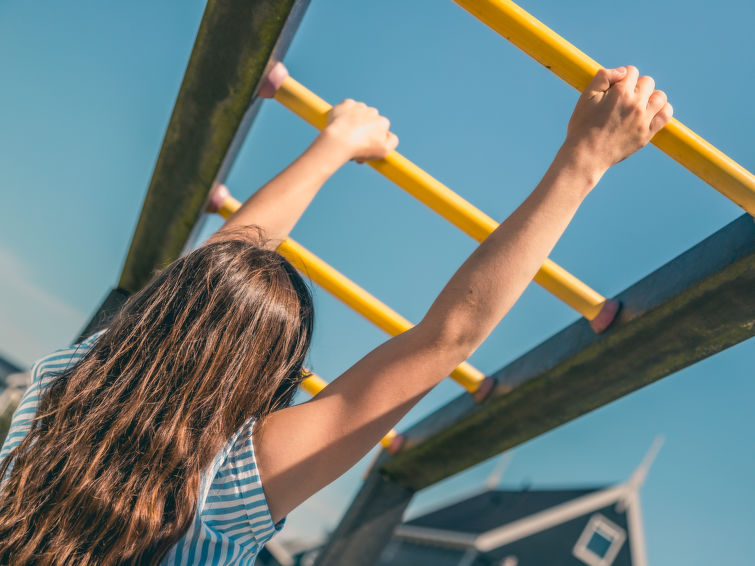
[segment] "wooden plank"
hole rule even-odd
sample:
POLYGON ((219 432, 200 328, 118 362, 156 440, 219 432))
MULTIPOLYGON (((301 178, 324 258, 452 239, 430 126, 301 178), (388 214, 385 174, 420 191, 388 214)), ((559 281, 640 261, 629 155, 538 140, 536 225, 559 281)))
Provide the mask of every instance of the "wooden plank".
POLYGON ((582 318, 494 374, 498 385, 484 404, 475 404, 469 395, 462 395, 406 431, 406 448, 394 456, 383 454, 328 543, 317 564, 357 564, 364 566, 375 565, 393 530, 401 521, 398 511, 406 508, 411 494, 668 375, 755 335, 755 225, 751 216, 744 215, 619 294, 623 307, 615 324, 603 334, 596 335, 582 318), (396 505, 385 493, 402 494, 402 488, 407 504, 396 505))
POLYGON ((225 174, 232 161, 225 159, 230 149, 237 148, 241 139, 236 133, 244 134, 254 116, 253 99, 261 80, 272 63, 282 58, 309 2, 304 0, 209 0, 205 11, 155 168, 118 286, 120 290, 130 293, 138 291, 150 278, 155 270, 163 267, 178 257, 200 213, 209 190, 220 174, 225 174))
POLYGON ((485 404, 475 405, 468 395, 463 395, 407 430, 405 448, 399 453, 384 460, 380 470, 397 483, 413 490, 419 490, 634 391, 657 380, 755 335, 755 225, 751 216, 744 215, 627 289, 617 297, 624 305, 616 322, 606 333, 595 335, 584 320, 577 321, 496 373, 497 386, 485 404))
POLYGON ((367 566, 376 563, 384 548, 390 540, 396 527, 402 522, 404 512, 415 492, 389 480, 380 473, 374 465, 346 514, 318 556, 314 566, 367 566))

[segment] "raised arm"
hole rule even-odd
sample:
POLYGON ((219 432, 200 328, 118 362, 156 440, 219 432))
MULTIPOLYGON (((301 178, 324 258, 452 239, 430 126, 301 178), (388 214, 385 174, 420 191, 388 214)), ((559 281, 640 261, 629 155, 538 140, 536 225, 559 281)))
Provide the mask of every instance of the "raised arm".
POLYGON ((307 403, 273 413, 256 433, 257 456, 273 519, 279 519, 357 462, 414 404, 478 347, 520 296, 557 241, 581 203, 609 167, 645 145, 670 118, 672 111, 662 91, 654 91, 654 83, 648 76, 639 78, 636 67, 601 70, 580 98, 567 129, 566 140, 542 180, 525 202, 478 247, 449 281, 419 325, 376 348, 307 403))
POLYGON ((328 125, 302 155, 283 171, 252 195, 210 240, 220 239, 242 227, 253 226, 261 228, 268 248, 274 249, 286 238, 326 180, 348 161, 353 159, 359 161, 382 158, 398 146, 398 138, 389 131, 390 124, 387 118, 380 116, 377 110, 362 103, 348 99, 334 107, 330 114, 328 125))

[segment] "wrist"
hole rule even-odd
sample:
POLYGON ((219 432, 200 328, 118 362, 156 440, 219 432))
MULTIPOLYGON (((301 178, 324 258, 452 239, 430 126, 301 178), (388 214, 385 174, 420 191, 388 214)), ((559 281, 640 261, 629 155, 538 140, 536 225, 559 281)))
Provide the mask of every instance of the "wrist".
POLYGON ((575 181, 586 191, 585 196, 597 184, 608 168, 598 158, 595 151, 584 143, 575 143, 568 139, 561 145, 553 164, 568 172, 573 176, 575 181))
POLYGON ((326 127, 318 135, 310 148, 321 154, 321 158, 328 164, 337 169, 353 158, 352 152, 351 148, 335 135, 326 127))

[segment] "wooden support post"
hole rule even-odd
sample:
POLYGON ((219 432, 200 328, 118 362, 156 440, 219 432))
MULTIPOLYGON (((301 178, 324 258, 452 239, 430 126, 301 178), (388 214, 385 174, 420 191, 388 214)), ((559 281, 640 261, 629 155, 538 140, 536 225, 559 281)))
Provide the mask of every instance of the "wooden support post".
POLYGON ((283 55, 307 5, 309 0, 210 0, 207 5, 160 152, 119 283, 120 288, 132 293, 140 289, 150 278, 155 270, 163 267, 178 257, 191 230, 200 215, 206 198, 268 68, 283 55))
MULTIPOLYGON (((214 183, 223 181, 258 109, 256 94, 269 69, 283 57, 310 1, 308 0, 208 0, 150 183, 117 288, 113 293, 133 294, 142 288, 155 272, 179 257, 201 213, 207 196, 214 183)), ((83 332, 106 323, 105 314, 98 309, 83 332)))
POLYGON ((404 512, 413 497, 414 491, 398 484, 385 477, 378 471, 378 467, 374 466, 346 514, 315 562, 315 566, 371 566, 376 563, 384 548, 390 540, 395 529, 402 521, 404 512))

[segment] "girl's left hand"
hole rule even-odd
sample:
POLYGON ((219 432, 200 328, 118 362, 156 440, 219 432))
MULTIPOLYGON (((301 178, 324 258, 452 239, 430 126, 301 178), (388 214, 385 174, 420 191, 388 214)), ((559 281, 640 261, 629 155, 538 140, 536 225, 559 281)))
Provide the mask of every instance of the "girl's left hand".
POLYGON ((399 141, 397 136, 390 131, 390 121, 379 114, 378 110, 361 102, 357 102, 351 99, 347 99, 333 107, 329 115, 327 127, 319 135, 335 144, 346 153, 346 158, 360 162, 384 158, 397 147, 399 141))

